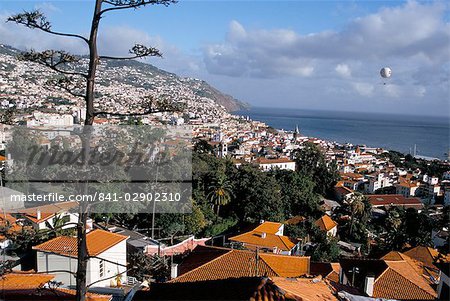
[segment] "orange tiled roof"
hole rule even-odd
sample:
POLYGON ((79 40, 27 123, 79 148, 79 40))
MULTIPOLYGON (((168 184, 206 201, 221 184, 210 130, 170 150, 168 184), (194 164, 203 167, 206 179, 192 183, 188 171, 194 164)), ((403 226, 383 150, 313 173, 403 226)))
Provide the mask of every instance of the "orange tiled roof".
POLYGON ((315 223, 321 230, 325 231, 329 231, 338 225, 337 224, 337 223, 331 219, 328 215, 325 215, 315 221, 315 223))
MULTIPOLYGON (((212 247, 197 246, 185 261, 189 261, 190 256, 194 256, 198 252, 205 254, 210 250, 218 255, 209 261, 186 272, 170 282, 186 282, 212 280, 243 277, 264 276, 298 277, 309 273, 309 257, 304 257, 272 254, 268 253, 263 253, 259 254, 258 264, 256 264, 256 256, 255 252, 240 250, 212 247), (216 251, 222 251, 219 253, 216 251)), ((183 264, 181 264, 180 270, 183 270, 183 264)))
MULTIPOLYGON (((129 237, 118 234, 98 229, 96 229, 88 233, 86 237, 87 241, 87 247, 89 256, 96 256, 110 248, 115 245, 128 238, 129 237)), ((37 246, 34 246, 33 249, 39 251, 55 253, 67 256, 71 256, 73 257, 77 256, 77 237, 60 236, 43 243, 37 246)))
POLYGON ((268 248, 273 248, 275 247, 280 250, 286 251, 290 251, 295 245, 287 236, 283 236, 277 235, 254 231, 251 231, 229 238, 229 240, 243 243, 250 246, 256 246, 268 248))
POLYGON ((6 157, 1 155, 0 156, 0 161, 6 161, 6 157))
POLYGON ((262 260, 276 273, 274 274, 284 277, 296 277, 300 276, 304 274, 309 274, 309 257, 304 257, 294 256, 273 254, 269 253, 263 253, 259 255, 262 260))
MULTIPOLYGON (((11 215, 0 210, 0 227, 4 228, 5 233, 11 234, 18 233, 22 231, 22 227, 19 223, 18 225, 16 218, 15 218, 11 215)), ((5 239, 6 237, 2 235, 0 235, 0 240, 5 239)))
POLYGON ((277 222, 272 222, 266 221, 262 223, 255 228, 254 231, 260 232, 264 232, 269 234, 274 234, 278 232, 280 227, 282 226, 282 224, 277 222))
POLYGON ((436 298, 436 293, 430 285, 420 276, 416 272, 406 261, 386 261, 388 268, 374 281, 374 288, 373 297, 378 298, 388 298, 406 300, 432 300, 436 298))
POLYGON ((282 225, 281 223, 273 222, 264 222, 254 229, 254 230, 229 238, 230 240, 240 242, 252 246, 259 246, 268 248, 272 248, 276 247, 280 250, 286 251, 290 251, 295 245, 287 236, 275 235, 279 230, 282 225))
MULTIPOLYGON (((434 268, 434 263, 438 258, 440 253, 431 247, 417 246, 403 253, 414 259, 424 263, 426 266, 434 268)), ((445 257, 444 256, 444 261, 449 261, 449 256, 445 257)))
POLYGON ((10 273, 0 277, 0 290, 34 290, 43 287, 47 283, 52 280, 56 276, 47 274, 23 273, 10 273))
POLYGON ((392 251, 382 257, 383 260, 388 261, 406 261, 415 271, 418 275, 422 275, 428 284, 433 284, 429 276, 433 276, 436 280, 438 278, 438 274, 437 270, 433 271, 427 268, 423 263, 408 256, 400 252, 396 251, 392 251))
POLYGON ((295 216, 283 222, 286 224, 289 225, 296 225, 300 223, 301 222, 305 221, 307 219, 303 216, 298 215, 296 216, 295 216))
POLYGON ((317 300, 340 300, 335 296, 332 288, 327 281, 322 280, 318 280, 314 281, 311 279, 305 278, 301 278, 289 279, 278 277, 273 277, 271 278, 274 284, 286 292, 286 296, 292 296, 294 300, 314 301, 317 300))

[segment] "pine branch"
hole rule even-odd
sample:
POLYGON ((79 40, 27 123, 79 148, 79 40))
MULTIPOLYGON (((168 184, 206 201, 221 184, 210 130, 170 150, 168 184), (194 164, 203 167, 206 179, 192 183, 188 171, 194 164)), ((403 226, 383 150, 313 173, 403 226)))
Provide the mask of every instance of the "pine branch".
POLYGON ((98 58, 102 59, 123 60, 127 60, 146 57, 151 56, 158 57, 162 57, 162 53, 156 48, 152 47, 148 47, 140 44, 135 44, 129 52, 131 54, 133 54, 133 56, 127 57, 119 57, 105 56, 101 56, 98 58))
POLYGON ((177 3, 177 1, 175 0, 103 0, 103 4, 104 3, 111 5, 112 7, 107 8, 100 11, 100 15, 110 11, 126 9, 134 8, 135 9, 148 5, 163 5, 167 7, 171 4, 177 3))
POLYGON ((46 84, 48 88, 52 87, 56 87, 61 89, 75 97, 84 98, 85 98, 85 94, 75 92, 76 89, 81 89, 79 86, 78 88, 76 82, 75 84, 73 78, 69 76, 61 76, 63 77, 52 78, 54 79, 49 79, 46 84))
POLYGON ((86 74, 79 72, 62 70, 57 66, 73 63, 79 62, 80 59, 74 55, 68 53, 64 51, 46 50, 42 52, 37 52, 33 50, 21 53, 16 57, 20 60, 34 62, 45 66, 53 70, 62 74, 74 76, 80 76, 86 78, 87 76, 86 74))
POLYGON ((51 29, 51 24, 46 18, 44 14, 38 10, 28 12, 24 10, 24 13, 18 14, 8 17, 7 22, 12 22, 23 25, 31 29, 38 29, 47 33, 59 36, 72 37, 80 39, 89 44, 89 40, 81 35, 75 34, 58 32, 51 29))

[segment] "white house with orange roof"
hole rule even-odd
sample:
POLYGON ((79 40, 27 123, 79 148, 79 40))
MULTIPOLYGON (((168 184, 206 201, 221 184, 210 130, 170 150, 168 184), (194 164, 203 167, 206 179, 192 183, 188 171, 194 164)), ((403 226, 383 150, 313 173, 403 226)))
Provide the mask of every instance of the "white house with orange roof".
POLYGON ((295 253, 297 249, 297 245, 289 239, 289 237, 283 235, 284 229, 284 224, 275 222, 268 222, 264 221, 252 231, 251 231, 229 238, 230 241, 239 243, 246 248, 250 250, 259 249, 257 250, 272 252, 276 254, 280 254, 291 255, 295 253))
MULTIPOLYGON (((19 209, 16 214, 15 214, 17 218, 21 218, 33 226, 34 229, 39 230, 48 229, 49 227, 53 227, 55 222, 59 219, 66 225, 61 228, 66 229, 75 227, 78 220, 78 212, 75 211, 78 207, 78 202, 60 202, 58 203, 50 203, 45 205, 23 209, 19 209)), ((92 226, 92 222, 89 218, 88 223, 89 228, 93 227, 92 226)))
POLYGON ((326 214, 323 216, 315 221, 315 225, 319 227, 321 230, 326 232, 327 234, 327 236, 335 237, 337 234, 337 223, 333 220, 327 215, 326 214))
MULTIPOLYGON (((86 237, 89 258, 87 264, 87 285, 91 284, 96 287, 113 287, 126 281, 127 260, 126 241, 129 237, 118 234, 98 229, 88 232, 86 237)), ((33 247, 37 254, 37 271, 40 273, 47 273, 55 275, 55 281, 62 282, 63 286, 70 286, 75 285, 76 281, 74 276, 77 268, 77 237, 60 236, 33 247), (64 271, 72 271, 70 273, 64 271)))
POLYGON ((416 192, 420 185, 418 181, 413 181, 409 179, 404 179, 401 177, 399 177, 399 181, 400 182, 395 185, 396 189, 396 194, 401 194, 405 197, 407 198, 411 197, 416 196, 416 192))

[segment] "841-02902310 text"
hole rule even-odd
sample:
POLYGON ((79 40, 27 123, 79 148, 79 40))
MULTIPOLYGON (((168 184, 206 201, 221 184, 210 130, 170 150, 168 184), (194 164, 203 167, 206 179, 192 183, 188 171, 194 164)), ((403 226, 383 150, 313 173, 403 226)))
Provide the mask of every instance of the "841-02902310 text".
POLYGON ((179 202, 182 198, 182 194, 178 192, 147 192, 149 193, 139 192, 112 193, 110 192, 97 192, 90 194, 75 194, 67 195, 58 193, 36 194, 35 193, 31 194, 11 195, 10 198, 12 202, 24 201, 25 202, 64 202, 68 201, 85 202, 179 202))

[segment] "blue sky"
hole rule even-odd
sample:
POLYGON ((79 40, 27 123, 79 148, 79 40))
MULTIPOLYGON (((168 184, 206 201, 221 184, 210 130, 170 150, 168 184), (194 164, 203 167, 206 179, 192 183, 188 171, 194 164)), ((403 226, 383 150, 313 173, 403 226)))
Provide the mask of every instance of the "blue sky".
MULTIPOLYGON (((182 1, 169 7, 155 6, 109 14, 103 19, 99 43, 102 51, 108 54, 124 54, 132 43, 141 42, 159 47, 164 52, 164 60, 151 59, 146 61, 169 71, 186 76, 198 77, 206 80, 221 90, 255 106, 273 106, 298 108, 436 115, 449 115, 450 28, 449 19, 449 4, 443 1, 410 2, 398 1, 182 1), (392 66, 393 74, 387 85, 383 85, 378 73, 383 66, 392 66)), ((36 49, 62 48, 79 53, 84 53, 83 46, 75 41, 56 39, 2 22, 8 14, 38 8, 45 12, 54 29, 84 34, 88 32, 93 1, 15 1, 3 0, 0 4, 0 42, 22 48, 31 47, 36 49)))

